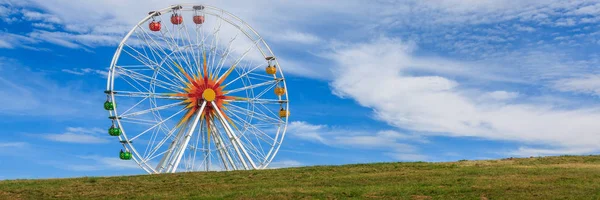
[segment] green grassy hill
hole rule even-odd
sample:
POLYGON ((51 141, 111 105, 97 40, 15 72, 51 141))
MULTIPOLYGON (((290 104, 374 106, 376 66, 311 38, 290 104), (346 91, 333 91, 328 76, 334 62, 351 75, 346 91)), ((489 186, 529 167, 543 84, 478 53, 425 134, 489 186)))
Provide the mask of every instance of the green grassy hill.
POLYGON ((18 180, 0 181, 0 199, 63 199, 67 198, 84 199, 600 199, 600 156, 561 156, 557 157, 524 158, 483 161, 465 161, 442 163, 383 163, 337 166, 322 166, 251 171, 188 173, 115 177, 91 177, 67 179, 27 180, 18 180))

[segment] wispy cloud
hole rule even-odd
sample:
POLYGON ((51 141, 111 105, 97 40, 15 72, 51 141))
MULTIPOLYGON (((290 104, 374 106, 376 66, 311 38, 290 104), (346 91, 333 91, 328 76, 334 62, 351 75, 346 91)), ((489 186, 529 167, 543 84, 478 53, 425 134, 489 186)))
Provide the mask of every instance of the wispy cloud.
POLYGON ((506 155, 513 156, 525 157, 530 156, 542 156, 565 155, 575 155, 588 154, 593 153, 598 151, 598 149, 596 148, 588 148, 584 147, 582 148, 578 147, 568 148, 539 148, 525 147, 521 147, 516 150, 508 152, 506 155))
POLYGON ((9 33, 0 31, 0 48, 6 48, 10 49, 19 48, 25 48, 37 50, 35 49, 38 49, 30 45, 38 43, 38 41, 29 37, 16 34, 9 33))
POLYGON ((279 41, 296 43, 305 44, 314 44, 320 42, 321 40, 318 36, 308 33, 301 32, 288 30, 288 31, 279 32, 275 32, 271 33, 274 34, 269 38, 273 38, 273 40, 279 41))
POLYGON ((68 127, 64 133, 54 134, 46 134, 38 135, 45 139, 53 141, 70 143, 93 144, 108 143, 110 140, 105 137, 103 137, 107 131, 102 129, 96 128, 68 127))
POLYGON ((107 157, 95 155, 91 156, 83 156, 75 157, 78 159, 76 160, 52 161, 50 160, 41 161, 42 164, 50 165, 60 169, 83 172, 96 171, 112 171, 135 170, 140 170, 140 168, 135 162, 131 160, 127 161, 121 160, 115 157, 107 157))
POLYGON ((53 30, 57 28, 53 25, 48 23, 33 23, 32 26, 39 28, 53 30))
POLYGON ((57 24, 62 22, 63 21, 56 16, 51 14, 43 13, 38 12, 29 10, 23 10, 22 13, 24 19, 30 21, 40 21, 57 24))
POLYGON ((0 142, 0 148, 17 148, 24 147, 28 145, 28 143, 24 142, 0 142))
POLYGON ((295 160, 289 160, 289 159, 287 160, 275 161, 271 163, 268 167, 268 168, 273 169, 282 168, 297 167, 302 166, 304 165, 300 162, 295 160))
POLYGON ((408 161, 426 161, 431 159, 429 156, 422 154, 401 153, 396 153, 398 152, 394 153, 384 153, 387 155, 397 160, 408 161))
POLYGON ((101 75, 106 78, 108 75, 107 69, 106 71, 94 69, 88 68, 74 68, 72 69, 63 69, 60 71, 67 73, 76 75, 80 75, 96 74, 101 75))
POLYGON ((88 116, 102 111, 101 106, 97 106, 97 102, 102 102, 102 96, 98 96, 98 99, 93 100, 93 96, 91 98, 80 98, 83 96, 90 96, 88 93, 91 88, 81 88, 79 84, 68 84, 67 82, 54 80, 46 73, 38 71, 33 71, 29 67, 21 65, 19 61, 12 59, 0 57, 0 85, 4 85, 0 89, 0 103, 5 106, 0 108, 0 114, 17 116, 22 115, 26 115, 30 117, 41 116, 55 116, 72 117, 77 115, 79 117, 88 116), (20 77, 28 77, 26 80, 20 77))
POLYGON ((301 121, 293 121, 288 126, 288 132, 291 138, 300 139, 324 144, 332 147, 339 148, 365 149, 387 151, 386 155, 389 155, 394 158, 400 158, 396 155, 407 154, 417 155, 418 148, 408 143, 426 143, 430 142, 421 136, 415 135, 404 134, 391 130, 374 131, 362 130, 349 130, 331 127, 324 125, 315 125, 301 121))
POLYGON ((587 94, 600 95, 600 76, 596 75, 586 75, 586 76, 574 78, 570 78, 559 80, 554 83, 554 87, 560 91, 564 91, 580 93, 587 94))

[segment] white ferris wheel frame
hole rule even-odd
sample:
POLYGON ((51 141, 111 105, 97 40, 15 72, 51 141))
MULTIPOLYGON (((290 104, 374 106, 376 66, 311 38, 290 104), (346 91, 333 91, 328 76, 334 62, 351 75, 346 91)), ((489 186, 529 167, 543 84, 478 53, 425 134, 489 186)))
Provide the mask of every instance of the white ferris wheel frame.
MULTIPOLYGON (((253 28, 240 18, 222 9, 204 4, 178 4, 154 11, 162 14, 171 13, 174 8, 179 7, 181 11, 196 11, 193 6, 203 6, 202 13, 208 15, 216 17, 230 24, 244 34, 247 38, 251 40, 264 58, 271 57, 276 58, 276 57, 267 43, 253 28)), ((114 117, 113 119, 121 129, 121 133, 118 137, 122 144, 126 151, 132 151, 132 158, 142 169, 151 174, 161 173, 148 163, 138 159, 142 157, 131 143, 122 124, 116 106, 113 110, 109 110, 109 117, 114 117)), ((114 82, 117 65, 125 44, 131 36, 138 28, 142 28, 144 24, 148 22, 155 14, 150 13, 133 27, 125 36, 119 44, 112 59, 108 75, 107 86, 107 91, 114 91, 114 82)), ((278 127, 274 140, 274 143, 265 158, 266 159, 259 167, 249 159, 253 169, 264 169, 271 163, 278 152, 285 136, 287 129, 289 115, 284 118, 282 126, 278 127)), ((287 88, 282 68, 277 59, 272 60, 277 67, 277 74, 281 77, 279 82, 283 84, 285 100, 284 110, 289 113, 289 101, 287 88)), ((175 162, 178 163, 168 172, 176 172, 178 164, 185 149, 182 148, 179 157, 175 162)), ((213 102, 211 102, 215 107, 220 119, 224 119, 220 110, 213 102)), ((112 102, 117 103, 114 93, 110 93, 109 97, 112 102)), ((196 119, 189 133, 193 132, 198 122, 196 119)), ((224 128, 226 129, 232 130, 228 123, 223 122, 224 128)), ((223 142, 224 139, 219 136, 215 142, 223 142)), ((203 102, 202 109, 203 109, 207 102, 203 102)), ((225 159, 222 154, 220 159, 225 159)), ((279 101, 282 101, 280 96, 279 101)), ((232 167, 235 167, 232 162, 232 167)))

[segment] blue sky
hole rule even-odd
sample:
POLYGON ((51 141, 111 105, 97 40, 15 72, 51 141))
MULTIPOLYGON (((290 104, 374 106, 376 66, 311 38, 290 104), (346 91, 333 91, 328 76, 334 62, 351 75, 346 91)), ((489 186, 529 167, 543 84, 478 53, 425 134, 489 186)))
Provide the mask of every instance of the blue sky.
MULTIPOLYGON (((260 33, 278 56, 286 76, 292 115, 285 140, 271 167, 402 161, 448 161, 464 159, 491 159, 504 157, 573 154, 597 154, 600 150, 600 75, 600 54, 600 2, 583 0, 574 2, 555 0, 533 1, 469 0, 409 1, 288 1, 274 2, 258 1, 203 1, 241 17, 260 33)), ((126 32, 150 10, 165 7, 179 2, 160 0, 140 1, 94 0, 77 2, 62 0, 0 0, 0 105, 0 126, 0 179, 122 175, 145 173, 132 162, 120 161, 115 153, 122 146, 107 134, 106 114, 101 105, 105 99, 106 74, 116 47, 126 32)))

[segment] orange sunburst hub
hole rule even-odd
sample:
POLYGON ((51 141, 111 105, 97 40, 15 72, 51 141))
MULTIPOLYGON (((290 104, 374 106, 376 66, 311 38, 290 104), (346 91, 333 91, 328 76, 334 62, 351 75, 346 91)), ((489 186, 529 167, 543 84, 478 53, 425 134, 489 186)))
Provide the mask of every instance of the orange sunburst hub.
POLYGON ((203 54, 203 58, 204 58, 202 75, 198 76, 194 75, 192 78, 181 66, 176 63, 174 63, 187 80, 186 81, 186 87, 183 92, 170 95, 172 96, 185 97, 185 100, 187 112, 177 125, 178 126, 189 122, 189 121, 200 109, 202 104, 206 101, 206 105, 200 116, 206 120, 206 126, 208 127, 215 117, 217 115, 216 110, 213 106, 213 102, 222 112, 223 115, 227 121, 231 121, 227 115, 222 111, 227 108, 223 105, 228 103, 224 100, 233 100, 239 98, 232 96, 225 96, 226 92, 221 84, 231 72, 235 66, 226 71, 220 79, 216 76, 211 75, 208 71, 207 67, 205 54, 203 54))
POLYGON ((212 119, 216 113, 215 109, 212 103, 213 101, 220 110, 226 108, 222 105, 226 104, 225 100, 230 100, 235 99, 234 97, 225 95, 224 89, 217 80, 211 78, 205 75, 206 76, 193 79, 186 85, 188 86, 183 93, 179 93, 172 95, 175 96, 186 97, 185 101, 187 105, 188 112, 186 114, 182 119, 180 123, 181 124, 189 120, 200 108, 203 102, 207 100, 206 105, 202 113, 201 113, 205 118, 212 119))

